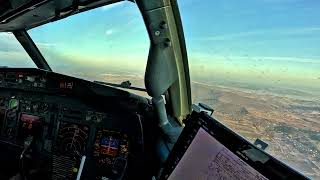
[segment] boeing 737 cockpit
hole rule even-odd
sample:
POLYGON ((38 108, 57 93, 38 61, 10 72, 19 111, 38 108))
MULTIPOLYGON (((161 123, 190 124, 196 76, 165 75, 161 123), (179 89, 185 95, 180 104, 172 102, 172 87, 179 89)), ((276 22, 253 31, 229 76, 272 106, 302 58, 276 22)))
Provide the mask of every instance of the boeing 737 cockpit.
MULTIPOLYGON (((150 43, 144 75, 144 82, 142 87, 135 86, 129 78, 118 83, 92 78, 86 79, 81 75, 95 71, 95 68, 77 69, 79 76, 66 73, 70 67, 75 66, 82 61, 74 61, 52 68, 59 60, 43 52, 43 48, 60 51, 53 46, 59 46, 63 49, 72 51, 75 55, 64 54, 70 59, 76 58, 92 60, 92 67, 111 66, 93 60, 97 57, 84 56, 84 51, 89 45, 93 53, 100 48, 92 39, 103 39, 94 34, 84 37, 85 41, 75 43, 71 42, 72 36, 82 37, 86 30, 96 28, 100 25, 89 25, 84 29, 74 24, 76 30, 63 37, 65 44, 75 47, 76 52, 59 43, 51 45, 47 42, 35 42, 34 39, 45 35, 52 39, 59 38, 56 34, 42 34, 37 28, 50 28, 50 24, 57 23, 66 28, 51 30, 67 32, 68 18, 78 17, 79 21, 94 22, 93 17, 85 18, 80 15, 92 12, 100 8, 101 12, 109 11, 122 0, 0 0, 0 32, 5 34, 0 39, 16 43, 27 53, 26 63, 34 63, 35 67, 13 67, 0 63, 0 179, 32 180, 36 179, 71 180, 133 180, 144 179, 153 180, 168 179, 172 180, 221 179, 308 179, 303 174, 263 150, 269 145, 260 139, 253 144, 213 117, 214 109, 204 103, 192 104, 191 85, 186 44, 177 0, 140 0, 124 2, 136 7, 136 11, 140 16, 150 43)), ((102 32, 107 36, 117 32, 117 28, 132 29, 136 27, 119 27, 102 32)), ((15 63, 16 57, 11 54, 0 57, 15 63)), ((135 54, 124 54, 120 58, 135 58, 135 54)), ((119 46, 127 48, 126 44, 121 41, 119 46)), ((128 18, 132 14, 123 11, 128 18)), ((107 76, 116 78, 119 76, 106 74, 107 76)), ((17 45, 8 46, 9 50, 17 45)), ((100 19, 109 19, 107 15, 100 19)), ((119 40, 123 35, 117 34, 119 40)), ((105 41, 116 41, 110 38, 105 41)), ((125 40, 130 42, 131 38, 125 40)))

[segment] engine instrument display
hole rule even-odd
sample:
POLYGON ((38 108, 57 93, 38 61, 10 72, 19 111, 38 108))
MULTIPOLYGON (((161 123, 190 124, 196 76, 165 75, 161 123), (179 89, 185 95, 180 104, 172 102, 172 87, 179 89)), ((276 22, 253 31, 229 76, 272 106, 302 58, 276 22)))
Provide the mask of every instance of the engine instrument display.
POLYGON ((58 151, 64 155, 74 157, 80 157, 85 152, 89 134, 89 128, 87 125, 70 123, 68 122, 60 122, 60 124, 57 138, 56 145, 57 151, 58 151))

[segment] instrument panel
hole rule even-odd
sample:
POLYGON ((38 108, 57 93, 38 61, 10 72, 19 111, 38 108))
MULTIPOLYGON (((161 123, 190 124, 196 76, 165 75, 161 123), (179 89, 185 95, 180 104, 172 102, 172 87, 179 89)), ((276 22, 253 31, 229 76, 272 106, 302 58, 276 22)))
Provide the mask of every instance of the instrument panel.
MULTIPOLYGON (((80 170, 85 174, 87 166, 93 172, 82 175, 83 179, 121 179, 124 175, 128 162, 130 151, 130 147, 133 140, 130 128, 130 122, 134 116, 129 113, 123 113, 123 109, 115 108, 111 110, 108 102, 88 101, 89 97, 93 97, 92 92, 84 82, 74 78, 70 78, 57 74, 49 72, 37 70, 17 70, 14 72, 10 72, 0 69, 0 142, 14 145, 23 148, 26 140, 31 136, 35 142, 36 151, 46 156, 50 161, 49 172, 51 172, 51 179, 75 179, 80 170), (80 165, 85 156, 86 161, 82 170, 80 165), (89 92, 88 94, 82 93, 82 88, 89 92)), ((124 92, 119 92, 119 95, 123 96, 124 92)), ((97 85, 88 83, 92 86, 97 85)))
POLYGON ((107 175, 114 177, 123 172, 126 166, 129 150, 129 139, 127 133, 122 133, 121 127, 108 127, 104 125, 104 121, 111 116, 103 112, 96 112, 91 109, 86 111, 82 111, 83 107, 79 107, 79 110, 73 110, 58 103, 46 103, 37 101, 33 102, 27 98, 22 97, 18 95, 10 97, 0 96, 0 102, 3 102, 0 112, 0 130, 1 134, 0 138, 2 142, 5 142, 23 147, 24 141, 31 136, 41 144, 37 144, 41 152, 45 152, 52 155, 52 179, 74 179, 79 169, 81 158, 84 156, 92 157, 88 163, 97 167, 96 172, 96 176, 103 177, 107 175))

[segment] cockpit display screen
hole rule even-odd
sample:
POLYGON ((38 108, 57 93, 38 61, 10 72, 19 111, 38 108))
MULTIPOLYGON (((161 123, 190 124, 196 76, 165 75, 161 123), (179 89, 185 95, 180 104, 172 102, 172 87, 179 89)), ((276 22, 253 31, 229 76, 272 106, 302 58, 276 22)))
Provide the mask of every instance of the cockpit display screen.
POLYGON ((168 178, 168 180, 172 180, 203 179, 209 180, 220 179, 229 179, 252 180, 264 180, 268 179, 265 177, 245 162, 219 142, 202 128, 200 128, 197 133, 195 137, 181 159, 171 174, 168 178))
POLYGON ((108 137, 103 137, 100 142, 100 153, 103 154, 112 156, 116 156, 117 154, 117 152, 119 144, 119 139, 116 137, 110 136, 106 136, 108 137))
POLYGON ((121 139, 120 133, 115 132, 101 129, 97 131, 97 133, 95 143, 95 147, 93 156, 95 157, 99 165, 112 165, 115 158, 118 156, 120 143, 121 139))
POLYGON ((58 135, 56 142, 58 150, 59 151, 64 155, 70 156, 71 157, 75 157, 79 158, 80 157, 85 153, 88 139, 89 135, 89 127, 86 125, 72 123, 66 122, 60 122, 59 130, 58 135))
POLYGON ((27 114, 21 114, 20 118, 20 122, 19 135, 23 137, 25 137, 29 135, 35 136, 39 136, 41 135, 42 127, 41 129, 42 124, 41 117, 27 114))
POLYGON ((22 114, 20 118, 21 121, 25 123, 31 124, 34 123, 39 122, 39 119, 41 119, 37 116, 25 114, 22 114))

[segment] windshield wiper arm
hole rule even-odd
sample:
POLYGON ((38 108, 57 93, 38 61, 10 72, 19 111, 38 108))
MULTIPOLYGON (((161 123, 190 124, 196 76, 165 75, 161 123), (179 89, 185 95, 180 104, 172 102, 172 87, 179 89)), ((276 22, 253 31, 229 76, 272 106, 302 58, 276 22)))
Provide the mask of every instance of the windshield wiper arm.
POLYGON ((146 92, 146 89, 137 87, 133 87, 132 88, 131 83, 130 81, 126 81, 119 83, 121 84, 111 83, 100 81, 92 81, 99 84, 111 86, 116 87, 127 89, 137 90, 138 91, 142 91, 146 92))

